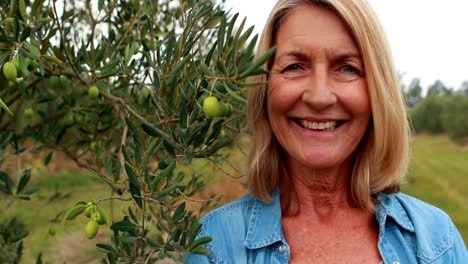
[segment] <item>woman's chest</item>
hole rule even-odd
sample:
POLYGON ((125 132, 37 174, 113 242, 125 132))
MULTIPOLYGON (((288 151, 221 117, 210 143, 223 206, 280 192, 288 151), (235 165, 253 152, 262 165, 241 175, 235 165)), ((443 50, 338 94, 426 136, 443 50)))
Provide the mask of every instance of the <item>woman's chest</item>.
POLYGON ((349 227, 331 226, 318 226, 302 225, 300 221, 293 222, 283 221, 283 233, 290 249, 290 258, 289 263, 343 263, 344 260, 347 263, 379 263, 382 259, 378 247, 378 230, 377 226, 371 225, 358 225, 349 227))

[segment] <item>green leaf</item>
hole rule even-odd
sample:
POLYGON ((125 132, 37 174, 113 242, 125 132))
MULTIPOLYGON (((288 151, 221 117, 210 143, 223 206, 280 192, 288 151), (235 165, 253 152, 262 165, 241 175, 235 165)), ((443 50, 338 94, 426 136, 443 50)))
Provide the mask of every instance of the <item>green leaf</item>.
MULTIPOLYGON (((243 46, 247 40, 250 36, 254 29, 254 26, 252 26, 246 30, 242 35, 243 36, 237 37, 236 35, 236 39, 238 39, 238 44, 237 42, 238 48, 243 48, 243 46)), ((238 34, 241 32, 239 31, 236 33, 238 34)))
POLYGON ((137 145, 141 148, 142 148, 142 140, 140 136, 140 132, 134 124, 129 118, 125 117, 126 124, 127 124, 129 129, 133 135, 137 145))
POLYGON ((20 241, 18 244, 16 251, 16 255, 18 256, 22 256, 23 254, 23 241, 20 241))
POLYGON ((37 10, 40 10, 41 6, 42 8, 43 2, 46 0, 35 0, 32 5, 31 12, 31 16, 34 16, 35 15, 37 10))
POLYGON ((134 182, 130 182, 129 186, 130 192, 133 198, 139 207, 142 208, 143 206, 141 196, 141 189, 137 187, 132 183, 134 182))
POLYGON ((133 211, 129 205, 128 210, 129 214, 132 220, 136 223, 138 223, 138 219, 134 212, 133 211))
POLYGON ((229 95, 234 99, 235 99, 240 102, 245 104, 246 102, 247 104, 247 100, 244 98, 243 98, 236 93, 230 88, 228 84, 224 83, 224 86, 229 95))
POLYGON ((81 201, 76 202, 74 205, 74 206, 83 205, 87 205, 87 203, 86 202, 81 200, 81 201))
POLYGON ((223 16, 221 23, 219 27, 218 34, 218 49, 220 54, 222 54, 223 48, 224 50, 224 45, 226 24, 226 18, 223 16))
POLYGON ((31 28, 28 26, 24 26, 21 34, 20 41, 22 42, 24 41, 30 36, 31 32, 31 28))
POLYGON ((206 141, 206 144, 211 144, 211 141, 216 139, 219 135, 221 131, 224 121, 223 119, 219 119, 214 125, 213 124, 212 131, 208 137, 206 141))
POLYGON ((23 191, 23 195, 30 195, 39 191, 40 189, 37 187, 33 187, 35 188, 32 188, 24 192, 23 191))
POLYGON ((20 180, 18 182, 16 193, 16 194, 20 194, 26 185, 29 181, 31 177, 31 170, 29 169, 27 170, 25 170, 20 178, 20 180))
POLYGON ((42 253, 39 253, 39 254, 36 260, 36 264, 42 264, 43 263, 42 260, 42 253))
POLYGON ((223 15, 219 15, 221 16, 214 16, 208 19, 209 20, 205 23, 204 28, 206 29, 210 29, 214 27, 220 22, 223 17, 223 15))
POLYGON ((207 256, 211 254, 210 250, 208 248, 204 247, 198 247, 190 251, 191 253, 205 255, 207 256))
POLYGON ((149 135, 154 137, 158 137, 169 138, 169 136, 161 130, 149 124, 142 123, 141 126, 144 132, 149 135))
POLYGON ((1 98, 0 99, 0 107, 7 111, 12 117, 13 115, 13 114, 6 104, 5 104, 1 98))
POLYGON ((274 54, 276 50, 276 47, 272 47, 259 58, 249 67, 240 75, 241 78, 250 76, 253 73, 258 70, 258 68, 263 66, 274 54))
POLYGON ((130 181, 132 183, 140 190, 141 190, 140 181, 139 183, 138 177, 133 170, 128 164, 125 164, 125 170, 130 181))
POLYGON ((23 0, 19 0, 18 5, 18 10, 21 16, 23 21, 26 21, 26 8, 25 1, 23 0))
POLYGON ((16 198, 23 200, 29 200, 27 201, 31 200, 31 197, 28 195, 22 194, 18 194, 20 195, 16 195, 16 198))
POLYGON ((34 23, 39 24, 46 24, 54 20, 48 17, 42 17, 44 18, 40 18, 34 21, 34 23))
POLYGON ((177 185, 173 184, 175 185, 170 185, 166 188, 162 190, 156 194, 150 197, 156 200, 161 201, 167 198, 168 193, 169 194, 177 188, 177 185))
POLYGON ((23 49, 21 49, 18 53, 18 59, 20 71, 24 74, 28 74, 28 72, 29 72, 27 68, 28 66, 28 62, 23 49))
POLYGON ((163 142, 163 146, 167 152, 168 153, 172 156, 175 157, 176 153, 175 152, 174 145, 169 142, 170 141, 164 140, 163 142))
POLYGON ((127 232, 132 233, 136 233, 139 229, 140 228, 136 225, 132 223, 127 220, 122 220, 111 225, 110 228, 111 230, 116 231, 127 232))
POLYGON ((200 246, 204 244, 208 243, 212 241, 212 238, 208 236, 204 236, 206 237, 202 237, 196 240, 189 245, 189 251, 191 251, 200 246))
POLYGON ((177 222, 184 217, 185 213, 185 202, 184 202, 180 204, 176 209, 173 216, 173 221, 176 222, 177 222))
POLYGON ((114 247, 110 245, 98 243, 97 245, 96 243, 96 246, 98 249, 99 250, 106 253, 109 252, 114 252, 116 251, 114 247))
POLYGON ((88 206, 84 205, 80 204, 80 205, 75 206, 66 213, 65 220, 73 220, 82 213, 84 212, 87 207, 88 206))
POLYGON ((176 161, 174 160, 172 160, 169 164, 164 170, 164 171, 161 176, 161 177, 165 178, 169 178, 173 173, 176 166, 176 161))
POLYGON ((35 45, 25 42, 24 44, 26 47, 31 53, 32 54, 36 57, 42 56, 41 55, 40 51, 35 45))
POLYGON ((160 87, 160 79, 158 74, 156 70, 154 71, 153 72, 153 86, 157 91, 160 87))
MULTIPOLYGON (((4 51, 6 52, 1 53, 0 58, 0 65, 1 65, 5 64, 3 63, 6 62, 8 58, 9 60, 10 53, 8 51, 4 51)), ((0 28, 1 30, 1 26, 0 28)), ((1 39, 0 41, 1 43, 1 39)))
POLYGON ((163 242, 159 242, 155 240, 148 238, 146 238, 146 240, 149 246, 150 245, 151 247, 155 247, 160 248, 164 246, 164 243, 163 242))
POLYGON ((14 17, 13 32, 14 33, 13 36, 14 40, 18 40, 20 27, 19 21, 17 16, 14 17))
MULTIPOLYGON (((4 188, 1 190, 7 194, 12 195, 13 193, 12 188, 14 184, 14 182, 9 176, 9 175, 2 171, 0 171, 0 181, 3 181, 4 183, 4 188)), ((1 184, 0 187, 2 187, 1 184)))
POLYGON ((43 162, 43 163, 46 167, 50 162, 51 159, 54 152, 55 151, 50 151, 48 155, 46 157, 43 162))
POLYGON ((101 11, 103 7, 104 1, 105 0, 99 0, 98 3, 98 10, 101 11))
POLYGON ((139 237, 131 236, 123 236, 119 237, 119 240, 124 243, 127 244, 133 243, 134 242, 139 239, 139 237))

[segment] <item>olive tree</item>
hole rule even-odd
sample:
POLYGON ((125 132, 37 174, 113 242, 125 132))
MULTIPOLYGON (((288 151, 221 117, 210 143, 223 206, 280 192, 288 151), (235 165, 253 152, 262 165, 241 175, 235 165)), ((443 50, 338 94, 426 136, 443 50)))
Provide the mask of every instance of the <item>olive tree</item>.
MULTIPOLYGON (((110 228, 112 235, 108 243, 97 244, 107 263, 150 263, 166 257, 182 260, 184 252, 209 254, 203 245, 211 239, 207 237, 195 239, 200 229, 197 214, 187 209, 185 202, 205 186, 197 175, 189 175, 177 169, 180 165, 190 165, 193 158, 202 158, 214 163, 223 158, 219 150, 231 145, 236 136, 246 128, 243 112, 246 90, 255 85, 248 77, 266 73, 262 67, 274 50, 256 57, 254 50, 257 38, 238 16, 224 12, 221 5, 209 0, 100 0, 92 1, 13 0, 1 2, 0 23, 0 87, 0 162, 8 155, 16 155, 25 151, 38 151, 47 153, 44 163, 48 164, 55 150, 63 152, 79 166, 90 170, 106 183, 113 194, 108 197, 90 201, 77 201, 74 207, 69 209, 62 221, 81 221, 90 240, 104 228, 110 228), (102 208, 101 203, 109 200, 120 203, 125 210, 123 218, 117 219, 102 208)), ((31 170, 24 170, 21 175, 0 163, 0 192, 14 199, 30 199, 36 190, 28 187, 31 170)), ((0 257, 11 262, 19 262, 23 246, 21 241, 27 234, 24 227, 18 225, 14 218, 2 226, 16 226, 19 231, 0 238, 0 257)), ((203 201, 202 210, 209 207, 214 199, 203 201)))

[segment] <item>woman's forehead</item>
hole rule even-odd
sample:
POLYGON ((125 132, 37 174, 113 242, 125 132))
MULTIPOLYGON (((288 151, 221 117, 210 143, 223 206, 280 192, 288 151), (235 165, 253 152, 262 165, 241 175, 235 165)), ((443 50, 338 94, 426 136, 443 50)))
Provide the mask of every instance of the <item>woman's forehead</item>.
POLYGON ((276 40, 274 45, 278 46, 278 52, 295 52, 308 53, 314 50, 324 50, 329 53, 347 53, 360 54, 359 50, 356 45, 353 36, 343 21, 334 11, 310 5, 301 5, 288 13, 282 20, 276 33, 276 40))

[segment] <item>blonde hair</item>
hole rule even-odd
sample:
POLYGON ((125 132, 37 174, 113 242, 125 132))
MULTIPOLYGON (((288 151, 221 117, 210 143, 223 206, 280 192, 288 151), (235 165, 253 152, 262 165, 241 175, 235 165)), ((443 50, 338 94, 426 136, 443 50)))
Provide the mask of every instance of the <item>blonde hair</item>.
MULTIPOLYGON (((339 15, 353 35, 362 57, 372 112, 371 118, 366 132, 360 144, 356 150, 351 179, 351 197, 358 206, 373 211, 375 207, 375 200, 373 196, 379 192, 393 193, 398 191, 400 183, 407 171, 410 148, 410 130, 397 76, 388 44, 384 32, 376 15, 367 2, 362 0, 279 0, 271 13, 263 32, 257 53, 259 57, 275 44, 276 33, 281 25, 283 18, 292 10, 303 4, 308 4, 331 9, 339 15)), ((251 193, 266 202, 270 200, 272 192, 279 183, 280 175, 287 176, 288 172, 282 160, 283 150, 273 134, 268 117, 266 100, 268 85, 265 84, 249 90, 247 106, 247 118, 252 131, 253 143, 249 158, 248 175, 249 186, 251 193)), ((268 76, 257 76, 257 81, 267 81, 268 76)), ((270 69, 273 59, 264 65, 270 69)))

